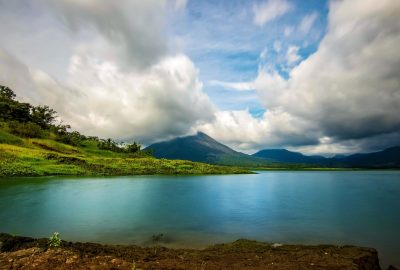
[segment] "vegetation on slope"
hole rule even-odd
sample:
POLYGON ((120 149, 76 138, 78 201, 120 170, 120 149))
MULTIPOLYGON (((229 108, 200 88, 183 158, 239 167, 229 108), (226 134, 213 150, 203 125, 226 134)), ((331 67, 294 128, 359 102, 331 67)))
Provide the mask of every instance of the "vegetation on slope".
POLYGON ((0 86, 0 176, 31 176, 54 175, 122 175, 145 174, 215 174, 238 173, 249 173, 249 171, 233 167, 225 167, 180 160, 157 159, 151 156, 151 152, 142 150, 140 144, 134 142, 130 144, 118 144, 110 139, 105 140, 94 137, 87 137, 75 131, 70 131, 69 125, 56 124, 57 115, 55 111, 46 106, 35 106, 15 100, 15 94, 8 87, 0 86))

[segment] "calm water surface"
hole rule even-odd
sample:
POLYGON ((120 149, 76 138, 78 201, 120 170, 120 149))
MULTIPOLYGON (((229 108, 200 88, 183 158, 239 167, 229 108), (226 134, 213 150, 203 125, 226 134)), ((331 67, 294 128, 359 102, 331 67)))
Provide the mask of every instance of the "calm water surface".
POLYGON ((48 237, 53 231, 59 231, 63 239, 70 240, 125 244, 151 244, 151 235, 163 233, 162 245, 176 247, 202 247, 214 243, 246 238, 270 242, 316 244, 353 244, 378 248, 383 265, 389 263, 400 265, 400 171, 310 172, 286 171, 281 172, 261 172, 256 175, 201 176, 149 176, 90 178, 63 178, 57 177, 0 179, 0 231, 14 234, 38 237, 48 237))

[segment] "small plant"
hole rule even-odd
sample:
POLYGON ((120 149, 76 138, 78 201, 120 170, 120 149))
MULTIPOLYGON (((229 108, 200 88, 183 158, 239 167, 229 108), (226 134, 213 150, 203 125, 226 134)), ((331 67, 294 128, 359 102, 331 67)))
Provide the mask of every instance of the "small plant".
POLYGON ((48 242, 50 247, 60 247, 61 245, 61 241, 60 234, 58 232, 54 232, 52 236, 50 237, 48 242))

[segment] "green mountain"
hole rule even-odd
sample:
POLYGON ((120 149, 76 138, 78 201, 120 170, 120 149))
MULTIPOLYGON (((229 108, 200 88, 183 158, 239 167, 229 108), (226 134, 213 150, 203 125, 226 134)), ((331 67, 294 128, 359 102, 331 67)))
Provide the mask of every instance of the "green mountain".
POLYGON ((346 156, 335 156, 331 158, 327 158, 322 156, 309 156, 283 149, 264 149, 252 155, 248 155, 234 150, 201 132, 199 132, 195 135, 175 138, 171 140, 155 143, 144 149, 151 150, 155 157, 168 159, 185 160, 214 164, 227 165, 233 165, 245 167, 284 168, 289 168, 296 169, 313 167, 340 168, 400 168, 400 147, 393 147, 379 152, 363 154, 357 154, 346 156))
POLYGON ((307 156, 297 152, 289 151, 285 149, 264 149, 252 155, 261 158, 271 162, 294 164, 312 165, 328 167, 338 167, 361 168, 400 168, 400 146, 396 146, 380 151, 371 153, 355 154, 347 156, 337 155, 331 158, 327 158, 322 156, 307 156))
POLYGON ((286 163, 305 164, 317 164, 319 165, 328 163, 328 159, 322 156, 307 156, 297 152, 293 152, 285 149, 264 149, 252 155, 252 156, 262 158, 272 162, 286 163))
POLYGON ((250 166, 266 166, 272 163, 263 159, 238 152, 219 142, 202 132, 199 132, 195 135, 175 138, 171 140, 155 143, 144 149, 147 150, 151 150, 154 156, 158 158, 175 159, 179 159, 215 164, 231 165, 250 166))
POLYGON ((346 166, 353 167, 377 168, 400 168, 400 146, 394 146, 396 147, 391 147, 381 151, 370 153, 360 154, 356 154, 341 158, 335 160, 346 166))

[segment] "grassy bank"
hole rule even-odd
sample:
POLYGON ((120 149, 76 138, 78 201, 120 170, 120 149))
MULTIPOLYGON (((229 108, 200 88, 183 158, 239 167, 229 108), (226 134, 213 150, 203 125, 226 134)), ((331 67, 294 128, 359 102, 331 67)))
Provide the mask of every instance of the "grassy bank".
POLYGON ((216 166, 207 164, 178 160, 157 159, 150 156, 139 153, 133 154, 112 152, 108 150, 103 150, 98 147, 97 143, 89 140, 83 142, 82 146, 77 147, 58 142, 50 138, 42 139, 36 138, 32 139, 19 137, 0 129, 0 176, 34 176, 57 175, 139 175, 166 174, 170 175, 179 174, 226 174, 249 173, 251 171, 234 167, 216 166))

